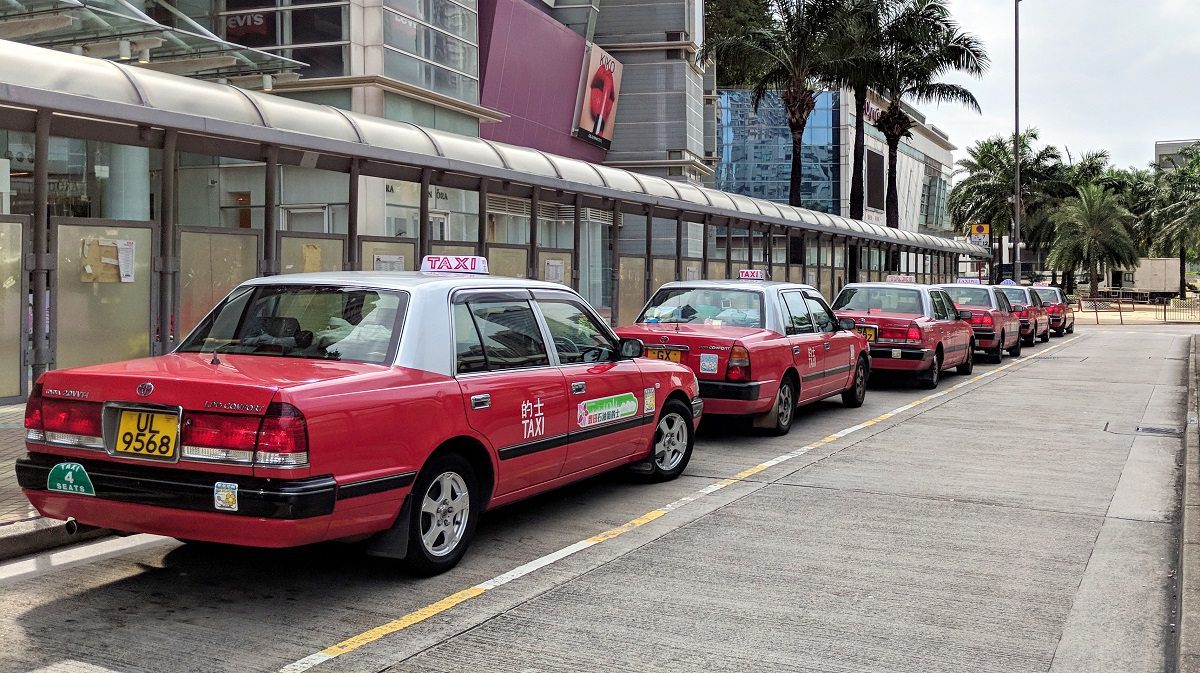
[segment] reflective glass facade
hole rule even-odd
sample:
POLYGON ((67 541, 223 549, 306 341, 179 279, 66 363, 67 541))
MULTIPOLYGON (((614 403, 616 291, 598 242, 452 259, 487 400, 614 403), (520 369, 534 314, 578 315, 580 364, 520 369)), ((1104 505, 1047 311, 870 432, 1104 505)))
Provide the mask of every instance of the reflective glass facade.
MULTIPOLYGON (((720 161, 717 165, 715 180, 718 189, 779 202, 788 202, 792 155, 792 144, 785 111, 777 94, 768 94, 756 111, 751 103, 751 91, 742 89, 719 90, 717 139, 720 161)), ((810 116, 803 137, 803 207, 837 214, 841 197, 840 157, 842 140, 838 120, 840 93, 823 92, 818 95, 816 108, 810 116)))
POLYGON ((479 74, 478 17, 476 0, 385 0, 383 10, 384 45, 385 49, 384 74, 395 79, 473 104, 479 102, 479 74))
MULTIPOLYGON (((311 4, 282 0, 216 0, 217 28, 226 40, 266 51, 307 63, 299 72, 303 77, 321 77, 349 75, 347 53, 349 43, 348 2, 323 2, 316 6, 305 6, 311 4)), ((197 17, 203 24, 207 17, 197 17)))

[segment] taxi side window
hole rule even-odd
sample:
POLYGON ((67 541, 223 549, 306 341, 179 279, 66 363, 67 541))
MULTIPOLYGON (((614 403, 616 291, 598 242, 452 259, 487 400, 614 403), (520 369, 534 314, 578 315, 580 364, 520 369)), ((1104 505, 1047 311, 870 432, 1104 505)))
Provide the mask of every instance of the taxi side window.
POLYGON ((802 294, 798 292, 788 292, 781 295, 783 302, 786 334, 792 335, 814 332, 813 320, 802 294))
POLYGON ((952 303, 942 296, 942 292, 932 291, 930 297, 932 301, 934 312, 934 317, 939 320, 951 320, 955 314, 952 303), (946 303, 950 304, 949 308, 946 303))
POLYGON ((618 348, 606 332, 593 318, 588 312, 575 302, 567 300, 549 299, 538 299, 537 303, 542 312, 548 326, 561 364, 569 364, 602 362, 614 359, 618 348))
POLYGON ((1028 294, 1031 296, 1033 306, 1042 307, 1043 305, 1042 299, 1038 293, 1030 291, 1028 294))
POLYGON ((998 292, 993 292, 996 299, 998 308, 1002 311, 1012 313, 1012 308, 1010 302, 1005 294, 998 292))
POLYGON ((818 331, 822 333, 830 333, 836 331, 837 322, 831 310, 820 296, 805 292, 804 298, 818 331))
POLYGON ((487 370, 492 371, 542 366, 549 364, 547 351, 536 319, 528 300, 497 300, 474 302, 456 305, 455 314, 456 349, 459 367, 469 367, 458 371, 481 371, 475 351, 476 344, 468 331, 459 329, 466 317, 471 318, 478 337, 487 370), (460 318, 461 312, 457 306, 465 306, 467 315, 460 318), (461 334, 463 341, 458 342, 461 334))
POLYGON ((486 371, 487 363, 480 336, 467 304, 454 304, 453 309, 453 316, 456 352, 456 369, 458 373, 464 373, 486 371))

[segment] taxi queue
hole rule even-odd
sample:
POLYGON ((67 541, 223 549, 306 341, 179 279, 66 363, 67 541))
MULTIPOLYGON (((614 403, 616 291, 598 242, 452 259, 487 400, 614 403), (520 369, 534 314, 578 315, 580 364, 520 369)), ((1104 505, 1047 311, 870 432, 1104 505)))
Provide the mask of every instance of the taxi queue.
POLYGON ((367 553, 401 560, 415 574, 434 574, 451 568, 464 556, 482 512, 619 467, 645 482, 675 479, 687 467, 702 414, 747 416, 768 433, 787 434, 798 406, 838 395, 849 408, 863 405, 872 371, 898 370, 931 389, 947 369, 970 374, 977 350, 994 360, 1075 329, 1070 306, 1057 288, 916 284, 908 281, 846 285, 831 304, 812 286, 768 281, 762 271, 743 271, 737 280, 671 282, 658 289, 633 324, 613 330, 578 293, 552 282, 488 276, 486 258, 430 255, 417 273, 334 272, 253 278, 232 290, 169 355, 45 373, 32 388, 25 414, 27 456, 16 462, 17 481, 42 516, 126 532, 143 532, 202 542, 263 547, 291 547, 330 540, 364 541, 367 553))

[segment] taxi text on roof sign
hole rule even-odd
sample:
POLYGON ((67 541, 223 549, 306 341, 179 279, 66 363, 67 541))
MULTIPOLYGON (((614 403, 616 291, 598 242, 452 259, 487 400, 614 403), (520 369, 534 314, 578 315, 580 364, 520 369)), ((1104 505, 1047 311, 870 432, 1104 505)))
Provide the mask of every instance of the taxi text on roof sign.
POLYGON ((759 269, 744 269, 739 271, 739 279, 744 280, 766 280, 767 278, 765 270, 759 269))
POLYGON ((485 257, 477 256, 449 255, 427 255, 422 259, 421 272, 445 272, 456 273, 489 274, 488 261, 485 257))
POLYGON ((958 284, 970 284, 977 285, 982 284, 980 279, 976 277, 958 277, 955 282, 958 284))
POLYGON ((915 277, 911 275, 895 274, 886 275, 885 281, 889 283, 915 283, 916 281, 915 277))

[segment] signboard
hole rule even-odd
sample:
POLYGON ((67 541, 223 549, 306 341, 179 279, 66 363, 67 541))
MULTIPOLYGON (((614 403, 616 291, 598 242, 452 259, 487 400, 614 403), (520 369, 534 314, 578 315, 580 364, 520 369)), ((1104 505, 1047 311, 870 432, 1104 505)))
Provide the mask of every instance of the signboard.
POLYGON ((573 135, 585 141, 608 150, 613 136, 614 123, 623 70, 622 64, 598 46, 591 44, 588 49, 580 88, 577 123, 573 135))
POLYGON ((990 233, 990 225, 986 223, 978 223, 970 225, 970 229, 969 234, 973 236, 988 236, 990 233))
POLYGON ((445 272, 458 273, 489 274, 488 261, 485 257, 456 255, 427 255, 422 259, 421 272, 445 272))
POLYGON ((958 277, 955 282, 958 284, 968 284, 977 285, 981 284, 980 278, 974 277, 958 277))
POLYGON ((765 270, 759 269, 744 269, 739 271, 739 279, 744 280, 767 280, 767 278, 765 270))
POLYGON ((987 235, 979 235, 972 233, 969 237, 969 242, 971 243, 985 248, 990 246, 990 237, 987 235))
POLYGON ((915 277, 911 275, 895 274, 890 274, 886 276, 885 281, 891 283, 915 283, 916 281, 915 277))

